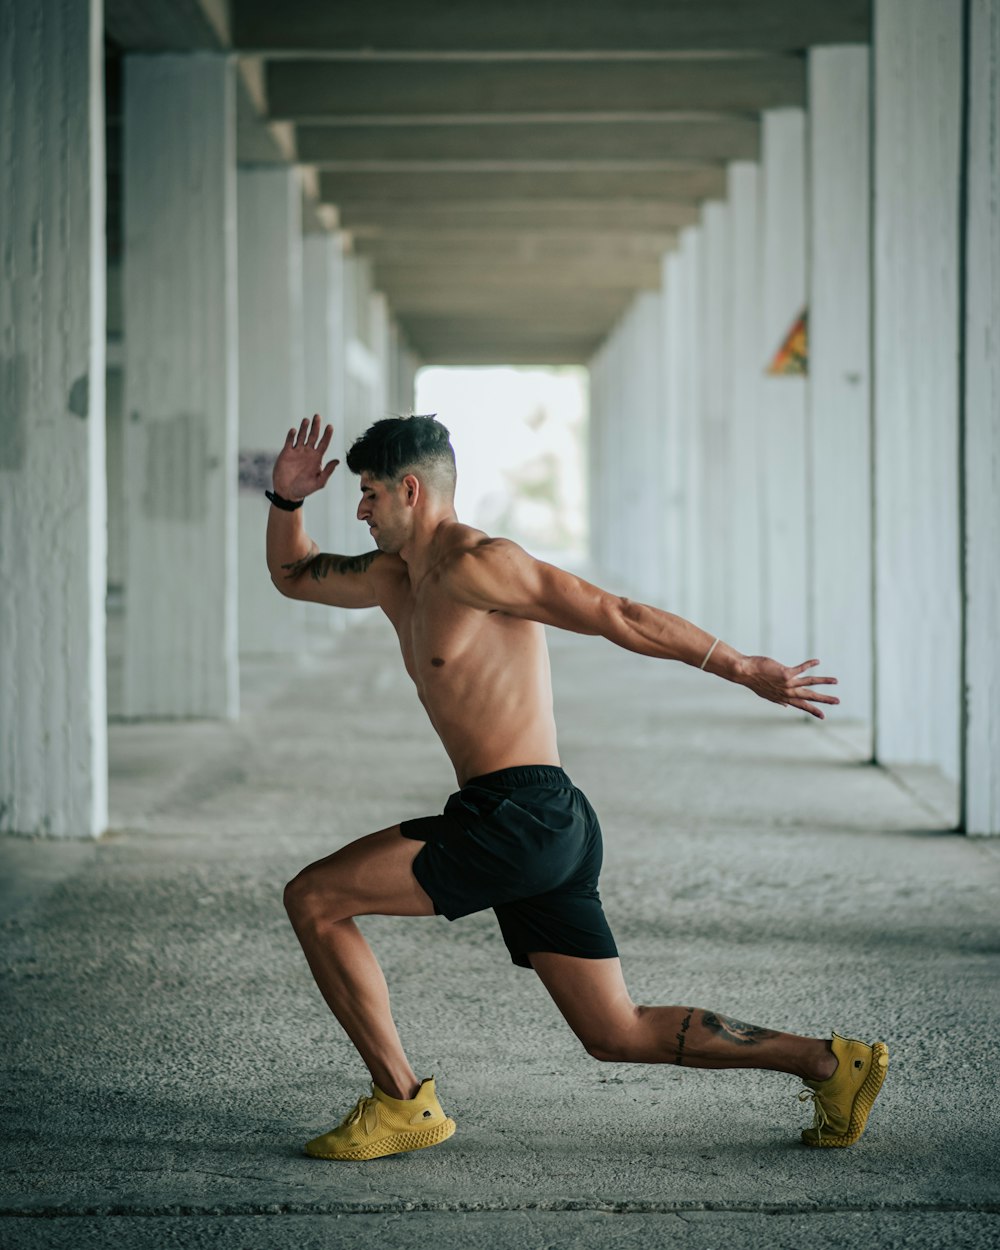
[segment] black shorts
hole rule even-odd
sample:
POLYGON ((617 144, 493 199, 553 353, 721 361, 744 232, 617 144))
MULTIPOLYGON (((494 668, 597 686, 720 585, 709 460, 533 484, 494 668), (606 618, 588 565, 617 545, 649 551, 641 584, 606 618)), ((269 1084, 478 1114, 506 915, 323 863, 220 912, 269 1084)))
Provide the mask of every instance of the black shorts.
POLYGON ((448 798, 442 815, 406 820, 400 825, 403 836, 426 843, 413 860, 413 874, 434 903, 437 912, 452 920, 492 907, 514 964, 530 968, 529 952, 554 952, 585 958, 614 958, 618 953, 601 905, 597 886, 602 860, 602 837, 597 817, 583 793, 574 787, 561 767, 529 766, 504 769, 472 779, 459 791, 448 798))

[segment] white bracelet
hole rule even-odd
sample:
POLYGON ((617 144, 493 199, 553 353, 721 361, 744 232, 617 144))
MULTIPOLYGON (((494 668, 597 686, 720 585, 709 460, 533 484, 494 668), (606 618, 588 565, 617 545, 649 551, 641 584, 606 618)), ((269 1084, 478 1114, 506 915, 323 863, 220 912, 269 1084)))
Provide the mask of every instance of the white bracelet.
POLYGON ((704 670, 716 646, 718 645, 720 638, 717 637, 712 644, 699 667, 704 670))

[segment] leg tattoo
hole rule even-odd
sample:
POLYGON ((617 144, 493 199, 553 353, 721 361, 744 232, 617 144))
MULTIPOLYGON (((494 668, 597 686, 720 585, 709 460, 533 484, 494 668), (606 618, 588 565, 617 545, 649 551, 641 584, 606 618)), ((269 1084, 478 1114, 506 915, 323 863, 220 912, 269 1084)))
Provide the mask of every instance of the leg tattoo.
POLYGON ((749 1046, 779 1036, 776 1031, 749 1024, 729 1017, 709 1012, 702 1012, 702 1022, 705 1028, 719 1036, 721 1040, 727 1041, 739 1046, 749 1046))
POLYGON ((677 1054, 674 1062, 679 1066, 683 1066, 683 1053, 686 1039, 685 1036, 690 1026, 695 1008, 683 1009, 688 1012, 681 1024, 679 1032, 676 1036, 677 1048, 677 1054))

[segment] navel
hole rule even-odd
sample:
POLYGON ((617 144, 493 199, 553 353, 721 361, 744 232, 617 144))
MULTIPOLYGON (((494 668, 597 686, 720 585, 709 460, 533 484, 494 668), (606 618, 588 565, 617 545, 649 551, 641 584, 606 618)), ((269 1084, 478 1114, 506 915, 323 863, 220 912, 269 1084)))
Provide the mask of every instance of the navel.
POLYGON ((433 657, 431 661, 432 665, 436 667, 440 667, 444 666, 445 662, 444 658, 437 657, 433 657))

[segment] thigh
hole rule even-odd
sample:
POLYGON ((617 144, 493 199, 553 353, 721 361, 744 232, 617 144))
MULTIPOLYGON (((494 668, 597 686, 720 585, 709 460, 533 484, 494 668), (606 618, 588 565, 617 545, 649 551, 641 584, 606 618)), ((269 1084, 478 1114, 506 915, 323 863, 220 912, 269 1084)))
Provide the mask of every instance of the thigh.
POLYGON ((591 959, 540 951, 530 953, 528 958, 549 994, 575 1034, 586 1045, 598 1037, 632 1025, 635 1018, 635 1007, 623 978, 620 960, 616 958, 591 959))
POLYGON ((434 904, 413 875, 412 864, 425 843, 401 836, 399 824, 360 838, 335 852, 307 866, 296 878, 308 892, 326 896, 332 902, 349 902, 351 915, 373 914, 411 916, 436 914, 434 904))

